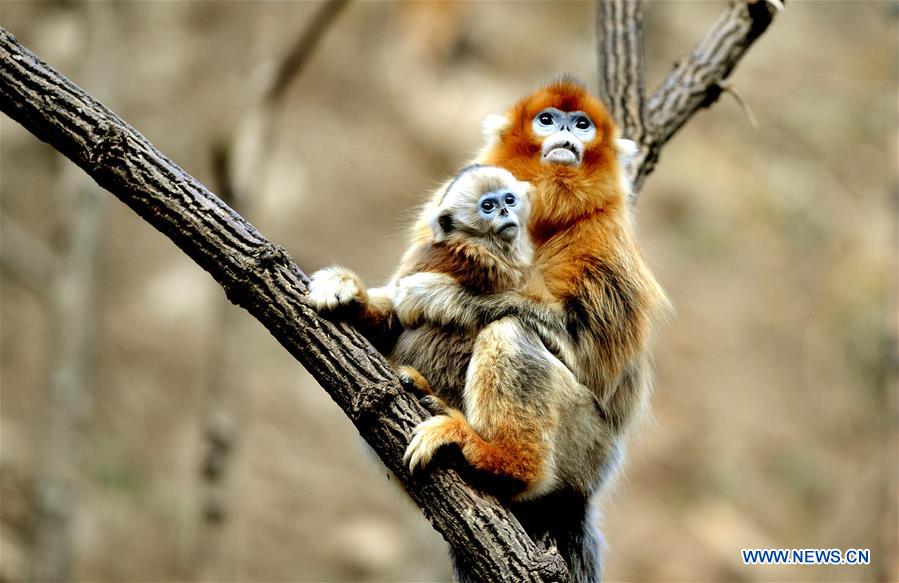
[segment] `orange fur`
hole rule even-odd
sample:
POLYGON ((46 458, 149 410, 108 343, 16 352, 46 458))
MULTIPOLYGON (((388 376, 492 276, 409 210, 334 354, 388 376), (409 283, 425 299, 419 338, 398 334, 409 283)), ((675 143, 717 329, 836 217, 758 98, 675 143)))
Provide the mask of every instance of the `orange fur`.
POLYGON ((551 295, 561 302, 586 295, 600 313, 604 313, 621 326, 609 327, 600 352, 594 354, 604 372, 595 380, 613 384, 627 362, 645 350, 655 316, 668 306, 665 295, 643 262, 634 237, 626 193, 622 191, 615 142, 618 131, 605 107, 578 82, 562 78, 517 101, 505 114, 508 122, 497 142, 483 152, 476 162, 504 167, 519 179, 529 181, 535 186, 529 228, 535 247, 534 263, 551 295), (543 163, 540 155, 542 138, 533 133, 530 120, 548 106, 565 111, 582 111, 591 117, 597 129, 596 136, 587 145, 580 166, 563 166, 543 163), (600 264, 609 277, 627 284, 627 294, 632 310, 629 316, 598 290, 583 289, 594 282, 588 271, 600 264))
POLYGON ((546 454, 545 447, 540 447, 539 431, 515 425, 495 428, 499 438, 489 441, 478 434, 459 410, 450 409, 444 414, 447 418, 437 431, 434 439, 446 444, 453 443, 458 445, 469 464, 475 469, 522 484, 533 484, 539 482, 543 473, 546 454))

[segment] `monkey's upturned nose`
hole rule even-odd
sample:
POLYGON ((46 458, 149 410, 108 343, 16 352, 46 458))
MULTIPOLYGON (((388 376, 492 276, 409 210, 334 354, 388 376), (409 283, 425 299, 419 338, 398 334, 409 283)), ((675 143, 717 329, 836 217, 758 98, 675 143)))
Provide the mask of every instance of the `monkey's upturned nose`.
POLYGON ((503 206, 500 211, 500 215, 503 216, 507 216, 509 213, 507 207, 503 206))

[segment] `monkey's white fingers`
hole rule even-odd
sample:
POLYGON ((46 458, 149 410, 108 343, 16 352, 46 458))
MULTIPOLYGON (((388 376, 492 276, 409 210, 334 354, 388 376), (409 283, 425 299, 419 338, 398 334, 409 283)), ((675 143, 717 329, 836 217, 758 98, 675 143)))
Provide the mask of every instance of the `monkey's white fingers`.
POLYGON ((424 467, 429 463, 440 447, 447 444, 452 443, 450 427, 455 421, 447 415, 438 415, 419 424, 415 429, 411 440, 404 454, 404 460, 413 474, 419 467, 424 467))
POLYGON ((361 281, 353 272, 341 267, 331 267, 316 272, 310 279, 308 299, 308 304, 318 311, 327 311, 356 302, 364 302, 365 294, 361 281))

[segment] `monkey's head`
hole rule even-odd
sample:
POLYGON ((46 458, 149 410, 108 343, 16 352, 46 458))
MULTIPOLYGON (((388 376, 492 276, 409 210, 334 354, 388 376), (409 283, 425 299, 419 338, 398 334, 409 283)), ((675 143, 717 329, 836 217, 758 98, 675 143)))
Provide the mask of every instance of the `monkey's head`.
POLYGON ((509 252, 527 238, 526 228, 529 220, 531 187, 530 183, 517 181, 509 171, 496 167, 475 164, 464 168, 447 186, 430 222, 435 241, 439 243, 470 242, 474 239, 493 247, 500 252, 509 252))
POLYGON ((629 186, 623 178, 621 161, 633 155, 635 148, 633 141, 618 139, 618 131, 611 117, 599 100, 588 93, 581 83, 571 78, 563 78, 547 85, 520 100, 502 115, 489 116, 483 124, 487 143, 477 161, 507 169, 520 179, 533 182, 536 187, 532 231, 548 230, 553 231, 581 218, 622 202, 629 186))

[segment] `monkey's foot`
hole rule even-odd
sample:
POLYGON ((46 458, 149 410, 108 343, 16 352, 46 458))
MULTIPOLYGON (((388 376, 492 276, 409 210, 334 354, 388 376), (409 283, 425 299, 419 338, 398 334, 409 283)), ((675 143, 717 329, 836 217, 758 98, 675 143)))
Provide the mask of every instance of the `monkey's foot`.
POLYGON ((421 396, 432 395, 432 390, 428 382, 418 370, 410 366, 403 365, 397 368, 397 372, 402 385, 406 389, 421 396))
POLYGON ((354 272, 338 266, 318 270, 310 279, 307 303, 317 311, 332 311, 338 308, 352 304, 364 304, 367 299, 366 293, 361 279, 354 272))
POLYGON ((462 427, 468 425, 460 411, 453 409, 447 409, 445 414, 435 416, 419 424, 415 429, 411 440, 404 454, 404 460, 413 474, 418 469, 426 466, 442 446, 454 443, 461 445, 464 438, 464 431, 462 427))
POLYGON ((433 394, 426 395, 419 399, 419 403, 423 405, 431 414, 435 416, 445 414, 451 409, 444 400, 433 394))

